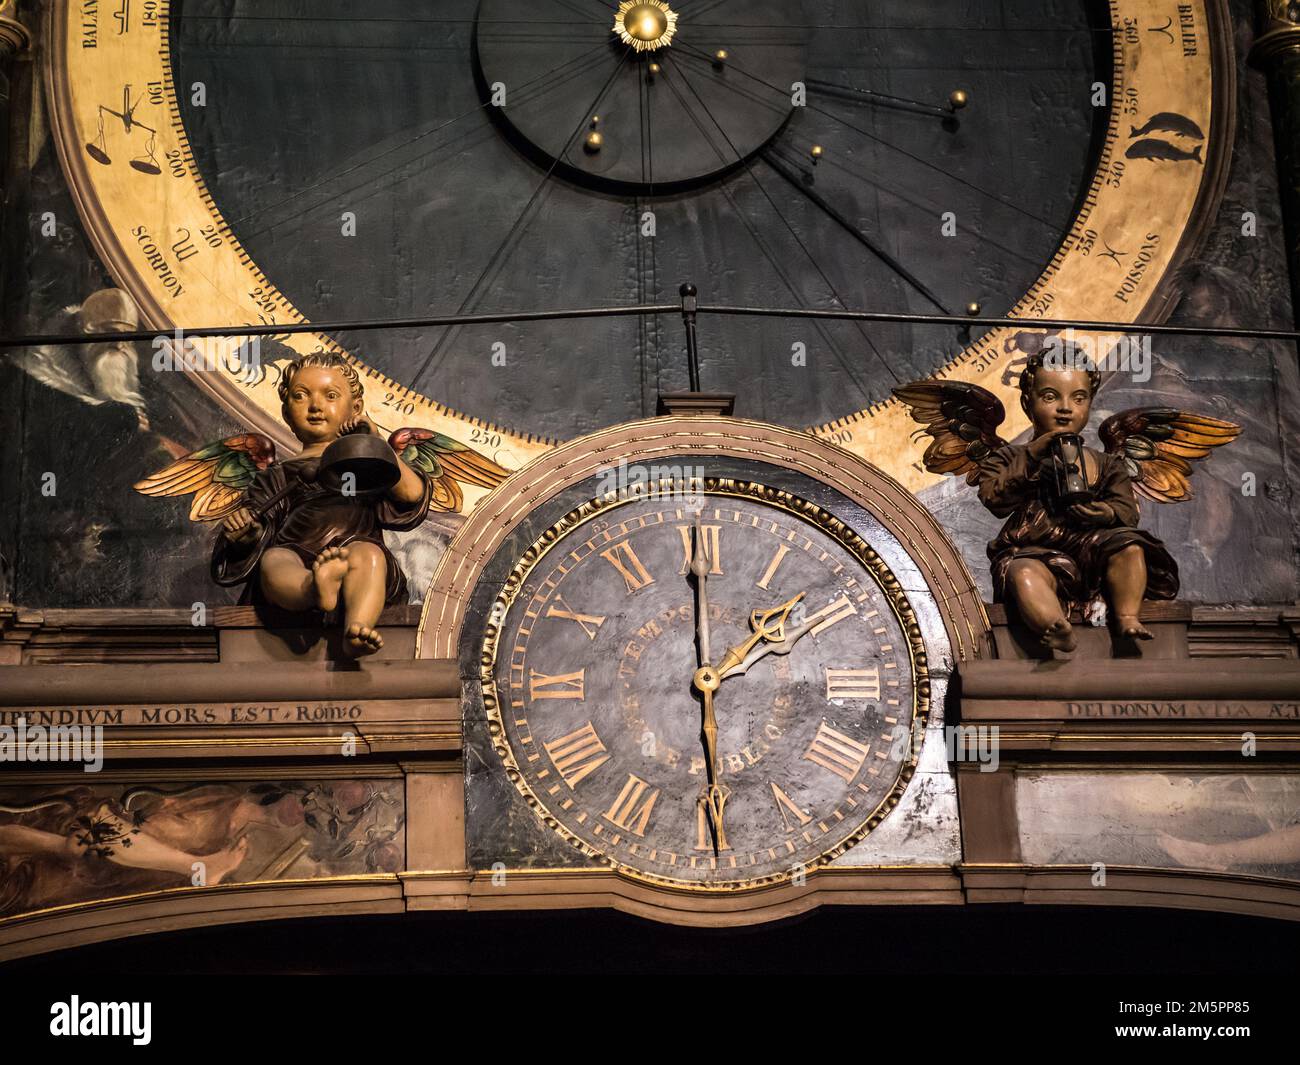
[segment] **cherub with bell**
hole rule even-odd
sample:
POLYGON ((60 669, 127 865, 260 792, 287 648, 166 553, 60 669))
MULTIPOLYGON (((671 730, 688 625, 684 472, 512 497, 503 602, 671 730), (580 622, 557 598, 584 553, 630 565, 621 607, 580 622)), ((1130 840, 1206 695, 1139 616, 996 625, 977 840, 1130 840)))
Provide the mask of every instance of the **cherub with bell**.
POLYGON ((492 488, 508 475, 497 463, 449 437, 423 428, 399 428, 385 444, 365 415, 363 384, 353 364, 344 355, 324 352, 307 355, 285 366, 278 388, 283 419, 304 448, 294 457, 276 462, 274 442, 259 433, 239 434, 199 449, 134 486, 151 497, 193 494, 191 520, 223 523, 213 549, 212 578, 222 586, 245 585, 240 602, 276 606, 289 611, 331 614, 341 607, 345 651, 355 658, 376 653, 384 642, 375 626, 384 607, 408 601, 406 577, 383 539, 383 530, 402 532, 417 529, 430 510, 457 512, 464 503, 460 483, 492 488))

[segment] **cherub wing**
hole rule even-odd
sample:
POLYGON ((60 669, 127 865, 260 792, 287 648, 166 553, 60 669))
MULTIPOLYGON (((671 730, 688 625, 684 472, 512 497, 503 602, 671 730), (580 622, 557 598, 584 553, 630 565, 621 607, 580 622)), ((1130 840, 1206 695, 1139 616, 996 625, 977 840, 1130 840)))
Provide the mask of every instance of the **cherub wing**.
POLYGON ((1185 501, 1193 497, 1190 481, 1194 468, 1190 460, 1204 459, 1213 449, 1234 440, 1241 432, 1241 425, 1168 407, 1144 407, 1124 410, 1107 419, 1099 428, 1099 435, 1108 453, 1118 453, 1123 456, 1136 492, 1155 501, 1169 503, 1185 501))
POLYGON ((255 433, 245 433, 214 442, 185 456, 134 485, 134 489, 146 495, 157 497, 193 494, 189 516, 192 521, 209 522, 219 520, 244 505, 248 491, 257 473, 275 461, 275 446, 268 437, 255 433))
POLYGON ((432 480, 434 489, 431 504, 436 510, 458 513, 463 505, 462 483, 492 489, 509 475, 509 471, 471 448, 445 435, 423 428, 403 428, 395 431, 389 438, 389 444, 401 459, 409 465, 427 474, 432 480))
POLYGON ((1007 443, 995 431, 1005 419, 1005 410, 1000 400, 990 392, 977 385, 957 381, 923 380, 893 390, 894 395, 909 408, 912 418, 924 426, 918 431, 934 438, 923 456, 924 467, 931 472, 966 476, 968 484, 974 485, 978 479, 978 462, 991 452, 1007 443))

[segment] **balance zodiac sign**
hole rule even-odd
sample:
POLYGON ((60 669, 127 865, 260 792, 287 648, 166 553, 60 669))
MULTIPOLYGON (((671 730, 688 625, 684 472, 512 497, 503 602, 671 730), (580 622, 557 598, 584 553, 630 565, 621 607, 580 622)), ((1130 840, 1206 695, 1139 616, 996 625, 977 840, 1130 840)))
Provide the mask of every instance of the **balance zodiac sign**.
POLYGON ((133 104, 130 99, 131 85, 127 84, 123 90, 122 112, 118 112, 102 104, 98 106, 97 137, 86 145, 87 153, 100 164, 112 165, 112 159, 108 152, 105 130, 105 113, 121 120, 125 134, 129 137, 136 128, 147 132, 149 136, 143 153, 131 159, 130 164, 137 171, 155 176, 162 173, 155 154, 156 142, 156 130, 135 119, 134 114, 144 96, 138 96, 133 104))

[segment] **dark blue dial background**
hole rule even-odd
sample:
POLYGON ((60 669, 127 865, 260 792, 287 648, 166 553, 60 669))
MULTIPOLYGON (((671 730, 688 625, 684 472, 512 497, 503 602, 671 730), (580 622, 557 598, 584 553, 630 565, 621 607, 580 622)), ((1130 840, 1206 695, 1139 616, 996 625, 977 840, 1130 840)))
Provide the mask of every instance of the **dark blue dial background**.
MULTIPOLYGON (((674 301, 679 283, 690 279, 711 302, 932 311, 936 308, 762 160, 702 188, 650 199, 590 190, 553 177, 518 229, 515 223, 546 172, 512 145, 482 109, 473 69, 474 0, 275 0, 231 6, 223 0, 186 0, 174 6, 172 49, 185 122, 198 163, 218 206, 253 259, 301 311, 314 320, 372 319, 469 310, 507 310, 674 301), (656 212, 656 239, 638 236, 644 210, 656 212), (188 103, 194 82, 207 86, 207 106, 188 103), (356 236, 341 235, 344 211, 357 215, 356 236)), ((775 149, 800 166, 812 142, 827 153, 812 175, 816 192, 914 274, 952 312, 977 299, 987 313, 1003 313, 1028 289, 1057 248, 1087 180, 1096 132, 1107 116, 1090 104, 1092 82, 1107 79, 1108 33, 1091 31, 1084 0, 1006 0, 1000 3, 807 0, 796 22, 809 58, 807 76, 940 104, 955 87, 972 95, 956 129, 931 116, 812 93, 776 138, 775 149), (957 235, 941 236, 941 215, 955 213, 957 235)), ((520 429, 561 438, 652 412, 657 391, 686 386, 680 320, 672 316, 644 323, 630 319, 369 333, 338 337, 374 367, 452 407, 520 429), (506 367, 491 365, 496 342, 506 344, 506 367)), ((704 387, 739 392, 738 414, 807 426, 849 413, 885 397, 892 385, 932 372, 963 345, 955 330, 712 318, 701 322, 704 387), (790 365, 796 342, 807 347, 807 367, 790 365)), ((570 51, 589 40, 594 61, 616 68, 618 51, 602 46, 615 6, 594 0, 538 0, 537 49, 561 49, 554 20, 567 20, 570 51)), ((727 46, 743 69, 745 46, 730 41, 723 7, 683 0, 679 55, 665 55, 709 97, 705 74, 687 61, 685 48, 727 46)), ((642 76, 631 63, 618 76, 642 76)))

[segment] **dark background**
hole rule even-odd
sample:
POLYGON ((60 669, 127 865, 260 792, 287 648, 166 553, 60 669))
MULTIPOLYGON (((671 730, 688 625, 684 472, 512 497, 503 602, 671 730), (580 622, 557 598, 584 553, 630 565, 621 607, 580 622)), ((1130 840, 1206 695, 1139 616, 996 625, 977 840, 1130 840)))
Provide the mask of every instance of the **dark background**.
POLYGON ((151 935, 0 964, 0 976, 37 980, 76 972, 86 977, 200 974, 475 974, 479 975, 631 973, 874 974, 896 978, 912 974, 1234 974, 1249 976, 1294 974, 1300 945, 1300 924, 1227 914, 1141 909, 983 905, 962 907, 826 907, 798 918, 736 930, 687 929, 604 911, 515 914, 410 914, 261 923, 151 935))

